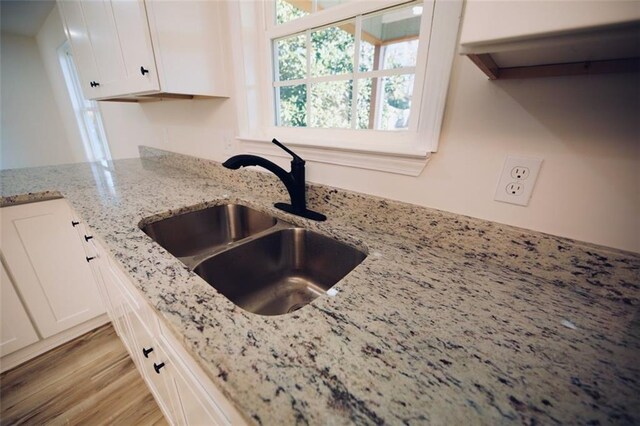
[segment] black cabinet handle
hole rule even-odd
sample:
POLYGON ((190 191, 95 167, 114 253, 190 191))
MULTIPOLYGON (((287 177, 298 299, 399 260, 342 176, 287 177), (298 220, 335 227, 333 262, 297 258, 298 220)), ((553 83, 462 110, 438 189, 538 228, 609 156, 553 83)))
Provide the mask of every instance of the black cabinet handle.
POLYGON ((91 238, 92 240, 93 236, 89 236, 85 235, 84 238, 87 243, 91 238))
POLYGON ((92 257, 88 257, 87 255, 86 260, 88 262, 89 262, 97 257, 94 256, 92 257))
POLYGON ((157 374, 160 374, 160 369, 164 367, 165 365, 165 363, 163 362, 159 364, 154 363, 153 365, 154 369, 157 374))
POLYGON ((100 83, 93 81, 91 81, 90 84, 91 87, 96 87, 100 86, 100 83))
POLYGON ((75 221, 72 220, 71 223, 74 228, 75 226, 79 225, 79 222, 75 221))
MULTIPOLYGON (((142 351, 143 354, 145 358, 148 358, 149 353, 153 352, 153 348, 152 347, 148 349, 143 348, 142 351)), ((160 368, 159 366, 158 370, 160 368)))
POLYGON ((140 69, 141 74, 144 76, 144 75, 149 73, 149 70, 144 68, 145 67, 141 66, 140 69))

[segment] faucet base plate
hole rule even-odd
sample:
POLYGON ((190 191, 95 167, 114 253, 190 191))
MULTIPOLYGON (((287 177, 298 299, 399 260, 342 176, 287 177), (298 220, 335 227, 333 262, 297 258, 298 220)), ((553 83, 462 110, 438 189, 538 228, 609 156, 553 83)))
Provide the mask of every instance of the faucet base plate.
POLYGON ((320 213, 307 209, 301 212, 294 211, 293 207, 289 204, 279 202, 274 204, 275 207, 286 212, 299 216, 309 219, 317 221, 326 221, 326 216, 320 213))

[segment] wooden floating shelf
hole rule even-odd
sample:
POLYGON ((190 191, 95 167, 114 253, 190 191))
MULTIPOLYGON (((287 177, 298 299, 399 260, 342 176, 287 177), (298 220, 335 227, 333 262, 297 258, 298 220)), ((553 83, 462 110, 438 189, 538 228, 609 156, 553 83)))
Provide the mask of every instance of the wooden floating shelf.
POLYGON ((493 59, 491 54, 466 54, 470 59, 488 76, 490 80, 507 79, 552 77, 561 76, 598 74, 632 72, 640 72, 640 58, 631 58, 589 61, 566 63, 550 64, 527 66, 503 67, 499 67, 493 59))
POLYGON ((224 99, 228 97, 224 96, 208 96, 200 95, 178 94, 162 92, 163 93, 157 93, 136 95, 132 95, 124 97, 116 97, 96 100, 100 102, 114 102, 137 103, 142 103, 155 102, 174 99, 181 100, 195 100, 218 99, 224 99))

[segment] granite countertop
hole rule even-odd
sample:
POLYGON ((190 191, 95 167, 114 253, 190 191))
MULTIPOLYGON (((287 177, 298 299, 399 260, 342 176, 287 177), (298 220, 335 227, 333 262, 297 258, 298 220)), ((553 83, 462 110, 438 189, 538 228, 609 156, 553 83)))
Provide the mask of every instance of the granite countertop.
POLYGON ((309 185, 309 207, 326 214, 329 219, 318 224, 273 209, 272 202, 288 200, 280 182, 270 175, 249 170, 227 171, 217 163, 141 147, 142 159, 0 171, 2 206, 64 196, 120 264, 160 317, 210 375, 211 379, 249 421, 259 424, 383 424, 609 423, 630 424, 640 422, 640 256, 448 213, 316 185, 309 185), (321 297, 294 313, 270 318, 246 312, 229 301, 144 234, 137 225, 146 217, 172 215, 190 206, 239 202, 364 249, 369 256, 335 287, 338 295, 321 297))

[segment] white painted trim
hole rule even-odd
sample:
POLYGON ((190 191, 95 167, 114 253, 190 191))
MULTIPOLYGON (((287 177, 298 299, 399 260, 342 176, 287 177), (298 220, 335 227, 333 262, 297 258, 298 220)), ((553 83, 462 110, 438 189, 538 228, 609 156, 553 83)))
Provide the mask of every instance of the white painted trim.
POLYGON ((240 135, 241 139, 270 141, 274 137, 282 141, 300 145, 324 147, 328 149, 347 150, 360 152, 386 153, 392 155, 425 157, 428 150, 419 144, 421 140, 417 134, 406 129, 401 129, 393 131, 380 131, 368 129, 362 129, 355 131, 349 128, 341 129, 329 129, 309 127, 302 128, 296 127, 283 127, 269 126, 264 128, 264 135, 240 135))
MULTIPOLYGON (((306 78, 289 80, 279 80, 272 83, 274 87, 290 86, 311 83, 317 83, 333 81, 340 81, 355 80, 369 78, 376 78, 399 75, 412 74, 416 74, 416 67, 412 66, 407 67, 402 67, 372 71, 348 73, 315 77, 310 76, 306 78)), ((357 60, 354 68, 359 65, 357 60)))
MULTIPOLYGON (((273 26, 268 17, 273 15, 269 7, 273 2, 230 2, 231 18, 242 25, 232 27, 236 32, 233 36, 242 41, 242 53, 234 57, 234 66, 238 75, 236 87, 238 98, 237 106, 239 117, 238 139, 243 141, 241 150, 265 154, 265 143, 275 137, 283 142, 294 146, 311 161, 417 176, 424 167, 431 153, 437 150, 447 94, 452 62, 455 54, 463 0, 423 0, 422 31, 429 31, 429 35, 421 46, 415 71, 414 112, 410 121, 408 130, 386 131, 341 129, 294 128, 278 127, 273 124, 275 114, 273 69, 270 69, 271 37, 276 37, 276 33, 263 30, 265 26, 273 26)), ((333 22, 362 13, 362 10, 339 6, 317 13, 331 13, 333 22)), ((301 27, 298 32, 308 28, 296 19, 290 23, 275 26, 280 36, 294 32, 293 22, 301 27)), ((360 5, 367 4, 371 11, 376 10, 384 3, 385 7, 398 5, 408 2, 392 0, 387 2, 363 2, 345 3, 360 5)), ((279 155, 272 151, 270 155, 279 155)))
POLYGON ((59 346, 80 336, 101 326, 110 322, 106 313, 101 315, 69 329, 61 332, 10 354, 0 359, 0 373, 3 373, 46 352, 59 346))
POLYGON ((431 31, 429 57, 427 61, 422 94, 422 107, 418 129, 418 134, 422 134, 425 139, 425 143, 431 152, 437 152, 452 66, 455 55, 459 29, 462 16, 463 0, 450 0, 448 1, 435 1, 434 15, 431 31), (456 21, 459 25, 451 25, 456 21))
MULTIPOLYGON (((376 152, 334 148, 318 145, 314 146, 285 141, 288 146, 295 148, 296 153, 306 160, 324 163, 392 173, 413 176, 418 176, 427 164, 430 154, 422 156, 414 155, 402 155, 386 152, 376 152)), ((238 138, 241 144, 241 151, 258 155, 264 155, 276 157, 289 158, 287 154, 266 140, 262 140, 243 138, 238 138)))
POLYGON ((366 1, 357 1, 349 2, 339 5, 278 25, 275 24, 274 11, 273 1, 265 2, 266 14, 269 18, 266 23, 267 27, 267 38, 271 39, 278 38, 291 34, 303 32, 309 29, 315 29, 352 18, 357 15, 371 13, 383 9, 415 1, 413 0, 370 0, 366 1))

